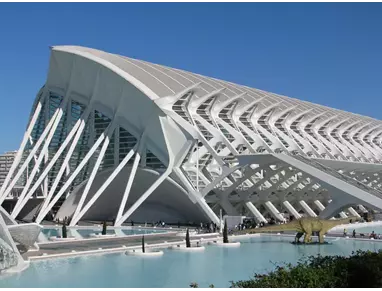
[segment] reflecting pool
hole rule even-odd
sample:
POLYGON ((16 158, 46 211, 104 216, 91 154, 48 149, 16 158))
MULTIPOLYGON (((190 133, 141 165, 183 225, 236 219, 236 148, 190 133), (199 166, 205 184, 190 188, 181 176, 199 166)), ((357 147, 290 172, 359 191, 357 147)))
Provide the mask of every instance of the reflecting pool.
POLYGON ((353 251, 358 249, 375 251, 382 248, 382 244, 375 241, 359 241, 340 238, 330 239, 331 244, 323 245, 291 245, 293 238, 277 236, 261 236, 242 240, 241 246, 237 248, 224 248, 216 246, 207 246, 204 252, 186 253, 166 250, 162 257, 145 258, 116 254, 49 260, 32 263, 30 267, 23 273, 3 278, 0 282, 0 287, 188 287, 191 282, 197 282, 200 287, 207 287, 210 283, 218 287, 229 287, 231 279, 235 281, 249 278, 256 272, 265 272, 274 269, 276 263, 288 262, 295 263, 300 259, 307 256, 319 254, 326 255, 349 255, 353 251))

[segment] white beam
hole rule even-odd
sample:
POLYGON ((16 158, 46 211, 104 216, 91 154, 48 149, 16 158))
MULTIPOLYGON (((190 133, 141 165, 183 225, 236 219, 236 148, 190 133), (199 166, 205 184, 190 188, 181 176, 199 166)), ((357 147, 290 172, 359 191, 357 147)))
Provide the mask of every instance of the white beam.
POLYGON ((152 192, 156 190, 158 186, 160 186, 163 181, 169 176, 172 171, 173 167, 173 161, 170 156, 170 159, 168 167, 166 170, 142 195, 126 212, 115 224, 116 226, 120 226, 147 198, 152 194, 152 192))
MULTIPOLYGON (((56 162, 61 155, 72 139, 78 128, 84 127, 84 123, 82 119, 79 119, 57 151, 51 160, 30 190, 25 196, 25 197, 22 201, 20 196, 18 202, 12 212, 12 216, 15 218, 19 213, 27 202, 28 200, 42 182, 56 162)), ((69 151, 73 151, 77 143, 80 134, 77 133, 76 138, 72 143, 69 151)), ((50 198, 53 194, 52 188, 47 197, 44 201, 44 203, 41 209, 44 209, 50 198)), ((68 151, 67 157, 72 155, 68 151)))
POLYGON ((93 146, 85 156, 84 158, 72 174, 65 183, 60 190, 56 195, 51 203, 44 209, 42 209, 37 217, 36 222, 40 223, 45 216, 58 200, 64 193, 71 184, 82 169, 94 153, 105 137, 105 133, 109 130, 110 125, 106 129, 104 133, 102 133, 93 146))
POLYGON ((290 203, 289 201, 284 201, 283 204, 286 208, 290 214, 291 214, 297 219, 301 218, 301 216, 297 211, 290 203))
POLYGON ((357 212, 353 207, 349 207, 348 209, 351 214, 352 215, 357 217, 361 217, 360 216, 357 212))
POLYGON ((76 224, 90 208, 96 201, 101 195, 107 187, 108 187, 118 174, 124 167, 134 154, 136 152, 137 146, 137 144, 125 157, 122 161, 112 173, 105 182, 98 190, 80 212, 73 223, 74 224, 76 224))
MULTIPOLYGON (((0 196, 1 198, 3 194, 15 170, 19 164, 21 160, 26 145, 28 141, 32 131, 38 118, 42 108, 42 104, 41 101, 39 101, 32 118, 26 131, 24 134, 24 136, 18 151, 13 162, 11 167, 1 187, 0 192, 0 196)), ((1 202, 5 199, 2 199, 1 202)))
POLYGON ((313 217, 317 217, 316 213, 314 212, 304 200, 300 200, 299 203, 303 209, 309 216, 313 217))
POLYGON ((317 207, 320 212, 324 210, 325 208, 323 204, 318 200, 315 200, 314 203, 317 207))
POLYGON ((82 194, 71 221, 70 226, 74 226, 77 222, 78 220, 76 219, 83 205, 96 175, 103 159, 109 144, 111 134, 109 134, 105 139, 100 152, 96 161, 84 190, 82 194))
POLYGON ((140 154, 142 150, 143 146, 139 146, 139 148, 136 154, 133 165, 129 177, 120 206, 117 214, 116 221, 120 220, 123 214, 129 195, 136 173, 137 169, 139 165, 140 158, 140 154))
POLYGON ((273 204, 271 201, 266 201, 264 204, 266 207, 271 213, 274 217, 275 218, 282 221, 284 220, 284 218, 281 214, 273 204))
POLYGON ((249 202, 245 202, 245 205, 250 212, 254 215, 258 222, 264 222, 266 223, 267 221, 257 208, 254 206, 252 202, 248 201, 249 202))
MULTIPOLYGON (((58 185, 61 180, 63 174, 66 169, 69 165, 69 162, 81 136, 86 124, 86 122, 91 111, 92 107, 90 104, 89 105, 81 117, 76 123, 72 130, 68 136, 72 135, 76 132, 75 136, 71 144, 64 160, 58 172, 52 185, 48 195, 48 199, 45 199, 42 209, 44 209, 51 198, 54 194, 58 185)), ((65 139, 64 145, 65 144, 67 144, 65 139)))
POLYGON ((9 185, 3 193, 3 195, 0 199, 0 206, 4 200, 9 193, 13 188, 25 170, 28 166, 31 160, 34 156, 41 145, 45 138, 48 134, 58 114, 59 110, 59 108, 58 108, 53 115, 51 119, 33 148, 13 179, 10 183, 9 185))

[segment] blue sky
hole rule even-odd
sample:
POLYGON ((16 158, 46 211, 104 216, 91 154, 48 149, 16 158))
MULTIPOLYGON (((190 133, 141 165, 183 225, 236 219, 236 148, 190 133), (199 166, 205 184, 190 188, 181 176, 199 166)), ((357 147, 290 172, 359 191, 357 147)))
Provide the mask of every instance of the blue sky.
POLYGON ((330 3, 190 3, 119 3, 115 4, 103 3, 0 3, 0 152, 17 149, 22 138, 33 101, 38 90, 45 82, 49 57, 49 46, 67 44, 87 46, 182 69, 329 106, 382 119, 381 79, 382 57, 382 4, 330 3))

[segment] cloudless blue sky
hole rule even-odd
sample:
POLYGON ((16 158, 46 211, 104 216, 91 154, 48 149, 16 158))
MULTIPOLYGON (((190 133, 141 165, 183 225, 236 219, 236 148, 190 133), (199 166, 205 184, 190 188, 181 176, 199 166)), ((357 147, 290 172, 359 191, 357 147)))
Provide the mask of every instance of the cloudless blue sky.
POLYGON ((382 4, 330 3, 157 3, 39 3, 0 3, 0 152, 18 149, 36 93, 45 82, 49 58, 49 46, 66 44, 86 46, 166 65, 325 105, 382 119, 381 81, 382 57, 382 4))

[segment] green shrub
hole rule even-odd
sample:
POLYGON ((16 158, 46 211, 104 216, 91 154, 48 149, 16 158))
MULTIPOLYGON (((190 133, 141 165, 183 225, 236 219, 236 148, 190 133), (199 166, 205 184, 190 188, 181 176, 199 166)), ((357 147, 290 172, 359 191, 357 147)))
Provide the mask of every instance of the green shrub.
POLYGON ((224 223, 223 234, 223 243, 229 243, 228 236, 228 230, 227 223, 226 219, 224 223))
POLYGON ((186 234, 186 247, 189 248, 191 247, 190 238, 189 234, 189 230, 187 227, 186 234))
MULTIPOLYGON (((266 274, 255 274, 253 279, 234 282, 231 281, 231 288, 382 288, 382 250, 375 252, 358 250, 348 257, 340 256, 312 256, 304 260, 299 261, 297 265, 287 264, 277 266, 275 270, 266 274)), ((195 288, 199 287, 197 283, 191 283, 190 287, 195 288)), ((210 288, 215 287, 210 284, 210 288)))
POLYGON ((358 250, 348 257, 338 256, 320 256, 310 257, 304 261, 300 261, 295 267, 288 263, 284 266, 277 266, 275 270, 267 274, 255 274, 254 279, 243 281, 231 282, 231 287, 236 288, 331 288, 373 288, 382 287, 382 251, 374 252, 358 250))

